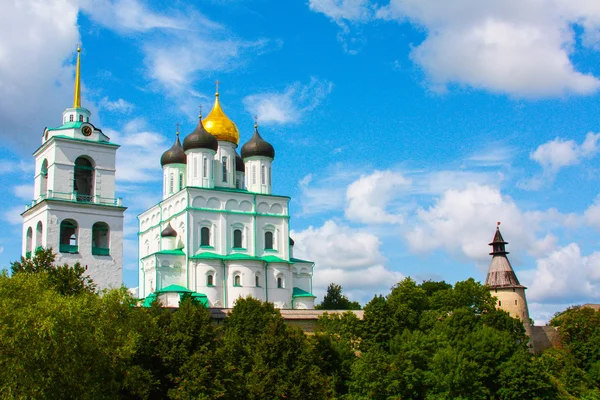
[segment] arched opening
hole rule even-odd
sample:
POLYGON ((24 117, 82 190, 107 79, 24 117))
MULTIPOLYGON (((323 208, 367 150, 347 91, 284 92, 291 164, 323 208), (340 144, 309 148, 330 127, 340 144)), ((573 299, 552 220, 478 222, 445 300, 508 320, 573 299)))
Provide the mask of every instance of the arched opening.
POLYGON ((210 229, 207 227, 203 227, 201 228, 200 237, 200 245, 203 246, 210 246, 210 229))
POLYGON ((25 256, 26 258, 30 258, 31 257, 32 247, 33 238, 32 229, 30 226, 27 230, 26 237, 26 252, 25 256))
POLYGON ((214 286, 214 276, 211 274, 210 273, 207 277, 207 286, 214 286))
POLYGON ((284 288, 284 284, 283 279, 282 277, 277 277, 277 288, 284 288))
POLYGON ((40 197, 44 198, 47 194, 48 174, 48 162, 45 158, 41 165, 40 176, 40 197))
POLYGON ((107 256, 110 255, 109 241, 110 235, 110 230, 108 224, 101 222, 96 222, 92 228, 92 254, 95 255, 107 256))
POLYGON ((227 163, 227 158, 228 157, 224 156, 222 158, 222 182, 226 183, 227 181, 228 168, 227 163))
POLYGON ((63 253, 78 253, 78 226, 76 221, 68 219, 70 220, 63 220, 60 225, 60 234, 59 251, 63 253))
POLYGON ((233 232, 233 248, 243 248, 242 239, 242 231, 239 229, 235 229, 233 232))
POLYGON ((266 232, 265 233, 265 249, 273 249, 273 232, 268 231, 266 232))
POLYGON ((256 275, 255 276, 255 285, 256 287, 260 287, 260 278, 258 274, 256 275))
POLYGON ((234 278, 234 286, 238 287, 241 286, 241 279, 240 275, 235 275, 234 278))
POLYGON ((40 220, 37 224, 36 229, 36 239, 35 243, 36 247, 36 250, 42 248, 42 241, 43 225, 41 221, 40 220))
POLYGON ((84 202, 92 202, 94 198, 93 193, 94 178, 95 172, 92 162, 88 159, 83 157, 79 157, 75 160, 74 175, 74 191, 76 195, 76 200, 84 202))

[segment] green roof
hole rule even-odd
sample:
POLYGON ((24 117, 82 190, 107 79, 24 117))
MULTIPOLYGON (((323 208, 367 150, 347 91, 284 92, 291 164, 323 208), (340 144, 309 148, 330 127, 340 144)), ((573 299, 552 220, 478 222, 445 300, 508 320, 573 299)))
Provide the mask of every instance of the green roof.
POLYGON ((295 258, 293 258, 293 257, 289 260, 293 263, 308 263, 312 264, 315 262, 306 260, 295 258))
POLYGON ((185 293, 194 293, 191 290, 179 285, 172 284, 164 288, 157 290, 156 293, 174 292, 185 293))
POLYGON ((160 289, 153 293, 152 293, 145 298, 142 305, 144 307, 150 307, 152 303, 160 294, 167 293, 177 293, 180 295, 180 299, 186 294, 191 294, 192 297, 207 307, 209 306, 208 299, 205 294, 195 292, 180 285, 173 284, 161 289, 160 289))
POLYGON ((312 294, 304 290, 297 287, 294 287, 293 290, 293 297, 317 297, 312 294))
POLYGON ((83 123, 84 122, 78 121, 74 121, 70 122, 67 122, 64 124, 58 127, 54 128, 48 128, 48 131, 54 131, 59 130, 76 128, 80 128, 83 123))
POLYGON ((185 254, 183 250, 181 249, 177 249, 173 250, 162 250, 155 253, 153 254, 158 255, 170 255, 185 256, 185 254))
POLYGON ((228 255, 220 255, 215 253, 209 252, 203 252, 189 258, 192 259, 214 259, 230 261, 235 260, 243 260, 258 261, 270 263, 290 263, 290 261, 285 260, 279 257, 271 255, 262 257, 257 257, 239 253, 228 255))

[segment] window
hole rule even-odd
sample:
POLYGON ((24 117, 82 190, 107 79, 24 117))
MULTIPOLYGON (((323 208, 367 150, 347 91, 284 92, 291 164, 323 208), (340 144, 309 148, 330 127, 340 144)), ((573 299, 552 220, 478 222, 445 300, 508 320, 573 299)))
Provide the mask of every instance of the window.
POLYGON ((238 229, 235 229, 233 232, 233 248, 243 248, 242 241, 242 230, 238 229))
POLYGON ((207 227, 202 227, 201 230, 201 240, 200 245, 203 246, 210 246, 210 229, 207 227))
POLYGON ((74 116, 72 115, 69 116, 69 121, 72 122, 74 121, 74 116))
POLYGON ((48 172, 48 163, 46 159, 45 158, 41 165, 40 176, 40 196, 46 196, 47 194, 48 172))
POLYGON ((241 286, 241 279, 240 275, 235 275, 234 278, 234 286, 238 287, 241 286))
POLYGON ((204 157, 203 160, 203 177, 206 178, 207 178, 208 174, 208 161, 206 157, 204 157))
POLYGON ((95 171, 91 161, 87 158, 83 157, 79 157, 75 160, 74 173, 74 192, 75 192, 77 201, 88 202, 92 202, 94 198, 93 193, 94 177, 95 171))
POLYGON ((172 172, 170 175, 170 192, 168 193, 173 193, 174 189, 174 176, 172 172))
POLYGON ((223 182, 227 182, 227 174, 228 170, 227 165, 227 158, 228 157, 224 156, 222 158, 222 168, 223 182))
POLYGON ((194 158, 194 169, 193 174, 194 178, 197 178, 198 174, 198 162, 197 158, 194 158))
POLYGON ((500 300, 499 302, 498 300, 498 306, 501 306, 502 305, 500 300))
POLYGON ((37 224, 36 229, 36 242, 35 240, 36 250, 42 247, 42 242, 43 226, 41 221, 40 220, 37 224))
POLYGON ((86 122, 89 122, 89 117, 86 117, 86 122))
POLYGON ((518 301, 516 299, 515 301, 515 305, 517 305, 518 301))
POLYGON ((96 222, 92 228, 92 254, 95 255, 107 256, 110 255, 109 244, 110 231, 107 223, 101 222, 96 222))
POLYGON ((260 278, 257 274, 255 277, 255 285, 256 287, 260 287, 260 278))
POLYGON ((265 232, 265 249, 273 249, 273 233, 269 231, 265 232))
POLYGON ((285 287, 283 285, 283 279, 282 277, 278 277, 277 280, 277 288, 281 288, 285 287))
POLYGON ((63 220, 60 225, 59 247, 59 251, 63 253, 78 253, 78 226, 76 221, 68 219, 69 220, 63 220))
POLYGON ((266 183, 266 168, 263 164, 261 167, 261 182, 264 186, 266 183))
POLYGON ((84 117, 82 116, 84 115, 79 115, 79 121, 82 122, 83 122, 84 117))
POLYGON ((255 184, 256 184, 256 166, 252 166, 252 183, 255 184))
POLYGON ((25 257, 28 258, 31 256, 32 249, 33 243, 32 245, 33 239, 32 229, 30 226, 27 230, 26 239, 26 253, 25 257))
POLYGON ((179 188, 180 190, 183 189, 184 185, 183 184, 183 173, 180 172, 179 177, 179 188))
POLYGON ((272 171, 271 167, 268 167, 267 172, 268 170, 267 176, 268 180, 267 185, 269 185, 270 187, 272 180, 272 171))
POLYGON ((214 276, 211 274, 210 273, 207 277, 207 286, 214 286, 214 276))

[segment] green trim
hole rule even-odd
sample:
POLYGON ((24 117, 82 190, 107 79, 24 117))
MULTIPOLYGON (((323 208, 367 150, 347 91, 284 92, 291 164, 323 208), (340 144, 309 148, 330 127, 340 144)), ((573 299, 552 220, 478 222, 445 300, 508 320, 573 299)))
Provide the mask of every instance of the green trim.
POLYGON ((304 290, 297 287, 294 287, 292 296, 293 298, 298 297, 309 297, 316 298, 316 296, 304 290))
POLYGON ((242 287, 242 285, 240 284, 238 285, 234 284, 233 287, 242 287))
POLYGON ((213 249, 216 247, 209 245, 200 245, 199 247, 203 249, 213 249))
POLYGON ((184 256, 186 255, 184 251, 181 249, 177 249, 173 250, 160 250, 156 252, 149 254, 148 255, 141 258, 142 259, 144 259, 153 256, 163 255, 184 256))
POLYGON ((198 189, 203 190, 213 190, 218 191, 238 193, 245 194, 250 194, 262 196, 274 197, 290 199, 292 197, 280 195, 266 194, 257 193, 248 191, 249 190, 234 188, 216 187, 216 186, 212 188, 207 188, 195 186, 187 186, 186 188, 198 189))
POLYGON ((78 245, 72 245, 60 244, 59 247, 59 252, 64 253, 77 254, 78 252, 78 245))
POLYGON ((22 216, 29 211, 33 209, 39 205, 47 201, 50 202, 60 202, 74 204, 78 204, 84 206, 90 206, 107 207, 124 210, 123 211, 127 210, 127 207, 114 205, 104 204, 89 202, 85 202, 69 200, 65 200, 53 198, 47 199, 49 198, 44 198, 36 202, 32 207, 30 204, 26 204, 26 210, 20 214, 22 216))
POLYGON ((167 293, 177 293, 180 295, 180 299, 186 294, 191 294, 191 296, 200 302, 207 307, 209 306, 208 299, 206 295, 202 293, 198 293, 179 285, 172 284, 166 287, 156 291, 147 296, 144 300, 142 306, 145 307, 150 307, 152 303, 160 294, 167 293))
POLYGON ((245 248, 241 248, 233 247, 232 250, 241 251, 247 251, 247 249, 245 248))
POLYGON ((277 253, 278 251, 277 249, 271 248, 265 248, 264 251, 267 252, 277 253))
POLYGON ((66 129, 79 128, 85 123, 81 121, 69 121, 58 127, 54 128, 49 128, 46 130, 51 131, 63 130, 66 129))
POLYGON ((29 251, 25 253, 25 257, 26 259, 30 259, 32 254, 32 253, 33 252, 29 251))
POLYGON ((211 259, 227 261, 245 260, 272 263, 283 263, 290 264, 290 262, 280 258, 276 256, 271 255, 262 257, 258 257, 239 253, 227 255, 222 255, 211 252, 203 252, 190 257, 191 260, 211 259))
POLYGON ((92 255, 107 256, 111 255, 110 254, 110 249, 108 248, 92 247, 92 255))

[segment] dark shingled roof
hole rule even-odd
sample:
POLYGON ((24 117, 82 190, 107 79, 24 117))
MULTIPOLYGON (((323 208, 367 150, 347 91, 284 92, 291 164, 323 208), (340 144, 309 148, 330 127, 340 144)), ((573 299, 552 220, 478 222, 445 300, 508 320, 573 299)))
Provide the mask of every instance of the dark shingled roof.
POLYGON ((183 145, 184 150, 187 151, 193 149, 201 148, 210 149, 216 152, 218 149, 218 142, 216 138, 205 129, 202 120, 200 119, 194 131, 185 137, 183 145))
POLYGON ((179 134, 177 134, 176 140, 172 147, 162 154, 161 159, 161 166, 172 164, 186 164, 187 160, 184 150, 180 142, 179 134))
POLYGON ((505 249, 505 242, 498 228, 497 229, 494 239, 490 245, 493 246, 492 259, 486 278, 485 285, 489 286, 491 289, 512 288, 526 288, 521 285, 507 257, 508 252, 505 249))
POLYGON ((260 156, 267 157, 273 159, 275 158, 275 151, 272 145, 264 140, 259 133, 257 125, 255 125, 255 129, 254 134, 250 140, 243 145, 241 151, 241 155, 244 160, 250 157, 255 156, 260 156))
POLYGON ((177 233, 171 225, 170 222, 165 229, 161 232, 161 237, 176 237, 177 235, 177 233))

